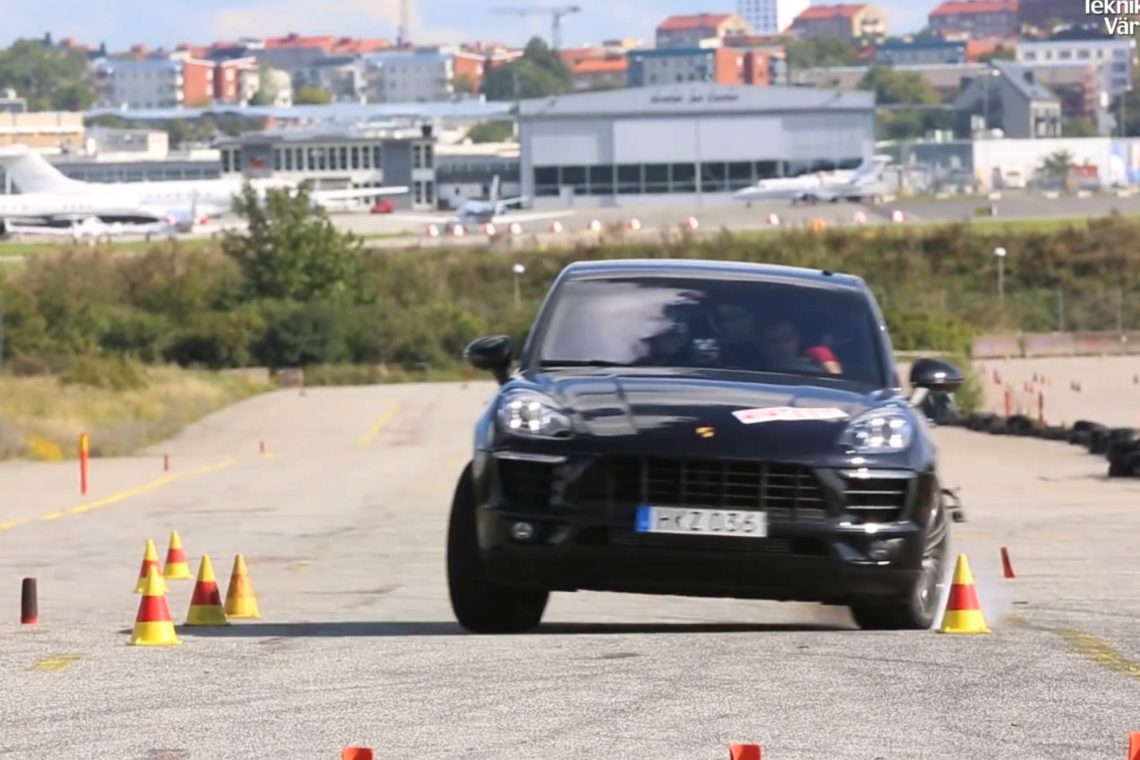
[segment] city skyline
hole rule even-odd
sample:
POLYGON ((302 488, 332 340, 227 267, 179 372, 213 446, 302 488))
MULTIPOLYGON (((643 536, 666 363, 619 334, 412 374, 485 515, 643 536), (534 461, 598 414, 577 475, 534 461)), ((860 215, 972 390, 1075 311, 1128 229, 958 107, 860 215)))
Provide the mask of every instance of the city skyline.
MULTIPOLYGON (((137 0, 112 0, 100 5, 74 5, 68 0, 50 0, 21 8, 18 14, 2 0, 0 7, 9 11, 0 44, 7 46, 20 37, 41 38, 49 31, 56 40, 69 37, 92 47, 105 43, 110 50, 123 50, 134 44, 171 48, 181 43, 204 44, 244 37, 271 37, 290 33, 397 39, 399 0, 327 0, 315 19, 310 0, 168 0, 159 14, 153 4, 137 0), (120 19, 131 18, 135 22, 125 26, 120 19)), ((565 48, 595 44, 606 38, 636 38, 652 45, 654 27, 670 14, 736 12, 737 0, 614 0, 603 3, 596 0, 578 0, 583 12, 563 18, 562 37, 565 48)), ((486 11, 469 15, 470 3, 463 0, 437 0, 412 12, 411 39, 418 44, 488 41, 520 46, 533 36, 550 40, 551 20, 547 13, 525 17, 486 11)), ((918 4, 910 0, 882 0, 876 4, 888 13, 891 34, 902 34, 918 31, 937 2, 918 4)))

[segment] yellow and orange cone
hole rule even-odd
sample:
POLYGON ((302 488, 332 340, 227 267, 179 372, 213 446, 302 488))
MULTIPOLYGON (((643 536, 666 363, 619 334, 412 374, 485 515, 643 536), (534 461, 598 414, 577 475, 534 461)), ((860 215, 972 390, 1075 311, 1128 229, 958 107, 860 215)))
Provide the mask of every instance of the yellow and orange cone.
POLYGON ((209 555, 203 555, 192 596, 185 626, 223 626, 229 624, 223 607, 217 582, 209 555))
POLYGON ((191 580, 195 577, 191 573, 179 534, 176 530, 171 532, 164 570, 164 579, 169 580, 191 580))
POLYGON ((181 643, 177 638, 166 597, 165 585, 156 567, 150 566, 147 570, 135 624, 129 644, 135 646, 175 646, 181 643))
POLYGON ((160 591, 164 596, 167 592, 167 587, 163 579, 159 565, 157 552, 153 540, 148 539, 146 546, 144 555, 135 589, 135 593, 143 594, 148 582, 148 573, 150 568, 154 568, 159 577, 160 591))
POLYGON ((939 632, 955 634, 970 634, 989 633, 979 602, 973 577, 965 554, 958 554, 953 580, 939 632))
POLYGON ((228 618, 241 619, 255 619, 261 617, 256 597, 248 573, 243 554, 236 555, 225 602, 224 611, 228 618))

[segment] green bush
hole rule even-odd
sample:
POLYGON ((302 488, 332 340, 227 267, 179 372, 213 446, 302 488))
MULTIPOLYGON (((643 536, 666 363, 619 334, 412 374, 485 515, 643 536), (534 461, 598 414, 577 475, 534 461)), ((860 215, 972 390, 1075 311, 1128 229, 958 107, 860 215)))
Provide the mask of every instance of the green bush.
POLYGON ((115 356, 106 358, 81 357, 74 359, 60 377, 61 384, 70 385, 82 385, 114 391, 139 390, 148 387, 148 376, 145 368, 135 361, 125 356, 115 356))
MULTIPOLYGON (((26 374, 66 356, 122 356, 144 363, 171 362, 214 369, 258 365, 276 368, 309 366, 318 378, 373 378, 386 365, 386 380, 462 375, 461 350, 471 339, 490 332, 511 335, 520 351, 535 313, 556 275, 573 260, 624 258, 710 258, 824 268, 864 277, 879 299, 896 348, 968 354, 972 337, 985 330, 1054 330, 1062 303, 1065 329, 1115 329, 1115 292, 1123 289, 1125 328, 1140 326, 1140 249, 1131 243, 1140 236, 1140 223, 1115 214, 1082 227, 1048 230, 1025 226, 993 229, 959 224, 920 228, 892 226, 754 234, 722 232, 710 238, 582 245, 568 250, 483 250, 471 247, 372 251, 353 236, 336 231, 322 212, 311 209, 303 193, 290 199, 271 192, 267 199, 242 196, 251 230, 195 249, 164 242, 139 255, 115 256, 100 248, 31 257, 27 267, 0 276, 0 293, 4 298, 4 354, 26 374), (1004 303, 997 299, 995 245, 1007 248, 1004 303), (525 264, 516 303, 513 263, 525 264), (358 374, 340 367, 368 366, 358 374)), ((106 381, 102 374, 129 373, 81 363, 70 371, 74 381, 106 381)))

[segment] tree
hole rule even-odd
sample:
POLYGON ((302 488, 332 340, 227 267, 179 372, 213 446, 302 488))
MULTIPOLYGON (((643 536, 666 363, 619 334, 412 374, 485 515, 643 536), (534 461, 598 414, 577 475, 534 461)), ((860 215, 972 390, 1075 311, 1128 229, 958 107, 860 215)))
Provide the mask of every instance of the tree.
POLYGON ((306 85, 301 87, 294 93, 293 102, 298 105, 314 105, 327 104, 331 102, 333 98, 332 93, 326 89, 311 85, 306 85))
POLYGON ((511 140, 514 135, 514 124, 509 121, 493 121, 491 122, 481 122, 475 125, 468 131, 467 136, 474 143, 503 142, 511 140))
POLYGON ((96 95, 90 80, 85 55, 80 51, 49 47, 39 41, 21 39, 5 50, 0 50, 0 88, 12 88, 22 97, 27 98, 29 110, 86 110, 94 104, 96 95))
POLYGON ((785 45, 788 67, 792 70, 811 68, 828 68, 857 65, 857 49, 850 43, 844 40, 835 38, 808 38, 797 40, 789 40, 785 45))
POLYGON ((902 72, 888 66, 873 66, 858 84, 859 89, 875 91, 877 105, 916 106, 915 110, 893 110, 879 115, 879 133, 886 139, 903 139, 919 137, 932 130, 950 128, 952 119, 949 112, 924 107, 942 104, 942 98, 939 92, 917 72, 902 72))
POLYGON ((1090 119, 1086 117, 1073 117, 1064 121, 1062 127, 1064 137, 1094 137, 1100 134, 1096 124, 1090 119))
POLYGON ((1037 173, 1043 179, 1046 184, 1055 184, 1064 183, 1068 177, 1069 173, 1074 161, 1073 155, 1069 151, 1061 149, 1054 152, 1043 158, 1037 169, 1037 173))
POLYGON ((477 92, 476 82, 472 76, 468 74, 457 74, 453 77, 452 84, 455 93, 474 94, 477 92))
POLYGON ((259 78, 259 82, 258 89, 250 99, 250 105, 257 106, 265 106, 273 104, 278 94, 278 89, 275 77, 275 70, 266 64, 262 63, 258 66, 259 78))
POLYGON ((527 44, 522 57, 503 65, 493 67, 485 74, 483 82, 483 93, 488 100, 507 100, 542 97, 569 92, 572 88, 572 79, 570 70, 557 51, 552 51, 541 38, 535 37, 527 44))
POLYGON ((363 264, 360 239, 351 233, 339 231, 321 208, 313 209, 308 191, 302 188, 294 192, 282 189, 269 189, 262 200, 248 183, 234 203, 234 211, 247 220, 248 230, 239 233, 227 232, 222 244, 223 251, 238 264, 243 276, 245 295, 250 298, 305 302, 321 300, 331 303, 349 303, 363 300, 362 280, 363 264))
POLYGON ((1015 51, 1011 48, 999 47, 992 51, 978 56, 978 62, 983 63, 987 63, 994 60, 1015 60, 1015 51))

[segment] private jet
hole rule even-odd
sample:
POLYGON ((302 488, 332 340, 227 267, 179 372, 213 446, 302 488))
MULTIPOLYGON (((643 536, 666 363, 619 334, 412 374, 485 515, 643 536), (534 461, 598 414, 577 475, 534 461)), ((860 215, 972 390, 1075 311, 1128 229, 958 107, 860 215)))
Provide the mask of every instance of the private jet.
MULTIPOLYGON (((38 152, 22 145, 0 147, 0 163, 21 193, 0 198, 0 219, 32 216, 49 221, 71 218, 76 214, 92 215, 104 222, 145 223, 149 222, 169 224, 179 231, 188 232, 208 220, 233 212, 234 198, 240 194, 246 181, 242 178, 192 180, 91 183, 67 177, 38 152)), ((314 190, 308 194, 313 205, 322 207, 352 199, 366 199, 409 193, 408 186, 324 190, 314 190)), ((270 187, 296 191, 299 183, 272 179, 247 180, 262 198, 270 187)))
POLYGON ((488 199, 475 199, 465 198, 460 201, 453 214, 447 215, 389 213, 388 218, 452 227, 474 225, 535 221, 573 216, 575 212, 571 210, 529 213, 518 213, 510 211, 511 207, 517 206, 529 200, 526 196, 500 198, 500 179, 497 174, 492 180, 488 199))
POLYGON ((786 199, 796 203, 838 202, 843 199, 853 200, 874 199, 887 195, 887 189, 882 180, 882 175, 891 158, 885 155, 876 155, 866 158, 855 170, 840 170, 829 172, 820 172, 793 177, 765 179, 752 186, 732 193, 733 199, 743 201, 750 205, 754 201, 786 199))

